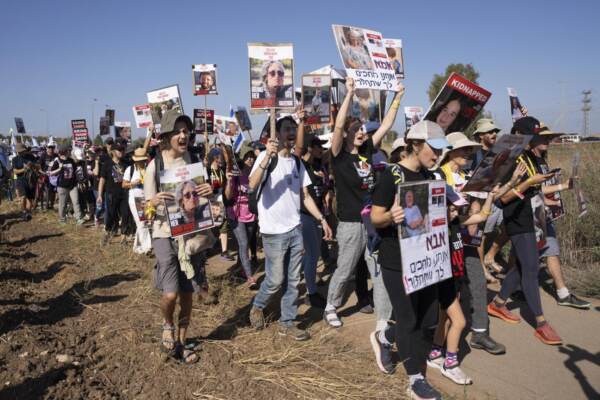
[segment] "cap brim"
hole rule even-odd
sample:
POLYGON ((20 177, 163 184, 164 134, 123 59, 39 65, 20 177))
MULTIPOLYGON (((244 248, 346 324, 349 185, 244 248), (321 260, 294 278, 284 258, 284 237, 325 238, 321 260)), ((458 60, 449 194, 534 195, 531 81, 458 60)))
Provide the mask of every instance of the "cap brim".
POLYGON ((440 150, 446 148, 451 149, 452 145, 444 138, 440 138, 436 139, 430 139, 426 140, 427 144, 431 147, 440 150))

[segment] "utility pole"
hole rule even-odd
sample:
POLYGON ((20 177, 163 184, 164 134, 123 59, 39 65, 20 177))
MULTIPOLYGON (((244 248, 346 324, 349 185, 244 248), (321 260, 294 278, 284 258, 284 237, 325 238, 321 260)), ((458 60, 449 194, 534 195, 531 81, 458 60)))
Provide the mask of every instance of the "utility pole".
POLYGON ((92 127, 92 136, 95 140, 95 122, 94 124, 95 116, 95 105, 98 100, 99 99, 93 98, 92 109, 92 119, 91 123, 92 127))
POLYGON ((583 105, 582 109, 583 113, 583 127, 582 136, 587 138, 590 134, 589 119, 589 113, 591 110, 591 96, 592 90, 586 90, 582 92, 584 97, 582 101, 583 105))

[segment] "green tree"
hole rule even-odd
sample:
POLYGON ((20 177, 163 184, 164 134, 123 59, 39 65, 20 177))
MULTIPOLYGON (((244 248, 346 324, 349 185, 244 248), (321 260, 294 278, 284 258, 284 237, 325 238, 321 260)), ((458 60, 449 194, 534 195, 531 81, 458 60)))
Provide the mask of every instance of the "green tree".
POLYGON ((474 83, 478 84, 477 81, 480 75, 478 71, 474 67, 471 63, 467 64, 458 63, 456 64, 450 64, 447 66, 444 74, 435 74, 430 84, 428 91, 428 95, 430 103, 432 103, 440 91, 450 75, 454 72, 459 74, 463 76, 474 83))

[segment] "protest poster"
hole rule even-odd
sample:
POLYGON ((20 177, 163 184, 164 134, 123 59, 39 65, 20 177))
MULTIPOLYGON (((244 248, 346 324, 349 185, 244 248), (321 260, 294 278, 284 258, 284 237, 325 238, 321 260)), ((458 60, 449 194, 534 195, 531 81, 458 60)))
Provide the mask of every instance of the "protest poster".
MULTIPOLYGON (((560 192, 553 193, 544 195, 549 201, 546 206, 548 212, 549 218, 553 221, 562 217, 566 214, 563 201, 560 192)), ((561 172, 555 174, 548 180, 543 184, 550 186, 559 184, 561 180, 561 172)), ((549 168, 545 168, 544 174, 545 173, 549 172, 549 168)))
MULTIPOLYGON (((466 246, 478 248, 480 247, 483 241, 483 224, 471 224, 473 225, 461 226, 460 231, 461 235, 461 239, 465 247, 466 246)), ((477 214, 481 211, 483 200, 482 199, 465 196, 465 197, 469 198, 468 207, 457 207, 460 215, 467 218, 471 215, 477 214)), ((447 185, 447 191, 453 190, 451 186, 447 185)), ((450 196, 446 196, 448 200, 452 201, 450 196)), ((459 195, 457 191, 457 195, 459 195)))
POLYGON ((17 131, 17 133, 22 134, 26 134, 26 132, 23 119, 21 118, 16 117, 14 118, 17 131))
POLYGON ((311 125, 330 122, 331 105, 331 79, 330 75, 302 75, 302 106, 305 113, 305 123, 311 125))
POLYGON ((139 105, 132 108, 137 128, 146 128, 152 125, 152 120, 151 107, 148 103, 143 105, 139 105))
POLYGON ((73 141, 74 146, 79 147, 83 147, 89 143, 89 138, 88 131, 85 119, 79 119, 77 120, 71 120, 72 135, 73 141))
POLYGON ((483 108, 491 96, 490 92, 481 87, 458 74, 452 73, 431 105, 424 117, 425 120, 429 120, 437 123, 446 133, 459 132, 464 132, 471 124, 483 108))
POLYGON ((144 197, 140 196, 135 196, 134 199, 136 210, 137 215, 139 219, 141 222, 145 222, 146 218, 144 210, 145 210, 145 205, 146 201, 144 197))
POLYGON ((115 121, 114 128, 115 126, 115 139, 119 139, 119 138, 123 139, 127 141, 127 143, 131 143, 131 122, 127 121, 115 121))
POLYGON ((240 130, 245 131, 249 131, 252 129, 252 125, 248 112, 246 108, 241 106, 238 106, 234 114, 240 129, 240 130))
POLYGON ((394 74, 395 72, 397 78, 404 79, 404 67, 402 45, 402 40, 398 39, 384 39, 383 41, 385 49, 394 69, 394 74))
POLYGON ((193 77, 193 95, 199 95, 218 94, 217 89, 217 73, 216 75, 217 68, 217 64, 196 64, 192 65, 193 77))
POLYGON ((178 85, 174 85, 154 90, 147 92, 147 100, 151 107, 152 120, 156 128, 160 133, 160 121, 163 115, 168 111, 174 110, 178 114, 183 114, 183 109, 178 85))
POLYGON ((215 133, 224 135, 230 138, 236 137, 239 132, 239 127, 237 121, 234 117, 230 117, 219 115, 214 115, 214 129, 215 133))
POLYGON ((521 104, 516 91, 514 88, 507 88, 509 98, 511 114, 512 119, 513 123, 524 116, 522 113, 523 107, 521 104))
POLYGON ((278 108, 293 108, 295 104, 293 81, 294 83, 293 46, 291 43, 248 43, 248 49, 250 77, 251 109, 278 108))
POLYGON ((194 109, 194 129, 195 133, 201 135, 205 133, 205 130, 211 136, 214 132, 214 110, 204 109, 194 109))
POLYGON ((537 246, 538 250, 542 249, 546 246, 547 228, 547 224, 544 201, 544 196, 542 193, 538 193, 530 199, 531 203, 533 218, 534 231, 535 233, 537 246))
POLYGON ((401 207, 403 207, 405 215, 404 221, 398 225, 398 232, 403 270, 403 282, 407 295, 446 279, 452 276, 450 259, 448 229, 446 205, 446 182, 441 180, 402 183, 398 185, 397 192, 401 207))
POLYGON ((197 186, 203 184, 207 181, 207 173, 203 164, 200 162, 175 168, 171 168, 160 172, 160 191, 171 193, 175 199, 171 200, 165 200, 165 204, 167 212, 172 237, 190 234, 210 228, 215 225, 209 200, 205 198, 197 196, 194 191, 197 186))
POLYGON ((587 212, 587 201, 585 198, 581 189, 581 185, 579 179, 580 153, 576 152, 573 159, 572 164, 572 171, 571 178, 573 182, 573 189, 578 207, 579 217, 584 216, 587 212))
POLYGON ((365 89, 355 89, 352 104, 349 111, 350 115, 359 119, 364 122, 372 121, 381 122, 385 111, 384 108, 385 106, 386 92, 382 91, 365 89))
POLYGON ((407 130, 409 129, 423 118, 423 108, 418 106, 408 106, 404 108, 405 120, 405 126, 407 130))
POLYGON ((398 91, 399 87, 392 63, 388 57, 387 52, 384 46, 381 33, 374 31, 357 27, 337 25, 332 25, 333 32, 337 47, 348 76, 354 79, 356 89, 370 89, 392 91, 398 91))
POLYGON ((105 116, 108 120, 108 126, 114 126, 115 118, 115 110, 113 109, 106 109, 105 112, 105 116))
POLYGON ((518 157, 522 154, 532 137, 531 135, 501 135, 495 144, 485 155, 483 159, 475 169, 472 176, 462 190, 462 192, 490 192, 496 184, 501 184, 506 182, 513 170, 518 157))
POLYGON ((104 136, 109 135, 110 131, 109 118, 105 116, 101 116, 99 120, 99 132, 100 136, 104 136))

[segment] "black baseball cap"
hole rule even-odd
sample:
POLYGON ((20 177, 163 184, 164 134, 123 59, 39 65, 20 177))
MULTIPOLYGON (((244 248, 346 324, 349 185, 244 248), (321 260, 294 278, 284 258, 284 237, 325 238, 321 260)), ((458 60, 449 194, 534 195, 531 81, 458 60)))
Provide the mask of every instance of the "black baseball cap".
POLYGON ((540 121, 533 117, 527 116, 516 120, 511 130, 511 134, 515 134, 517 133, 523 135, 538 135, 541 131, 541 126, 540 121))

